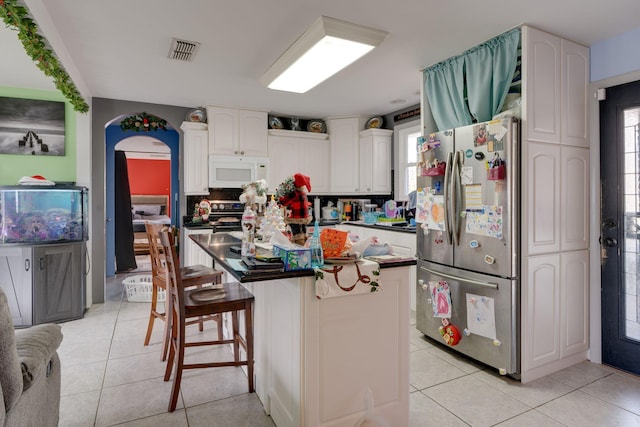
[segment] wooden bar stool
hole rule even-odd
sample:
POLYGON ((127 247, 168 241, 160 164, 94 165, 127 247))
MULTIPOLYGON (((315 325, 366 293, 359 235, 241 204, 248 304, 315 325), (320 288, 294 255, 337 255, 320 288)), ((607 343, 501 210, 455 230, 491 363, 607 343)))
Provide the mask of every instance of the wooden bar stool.
MULTIPOLYGON (((166 313, 171 313, 171 302, 167 295, 164 313, 157 310, 158 289, 166 289, 165 253, 159 241, 159 233, 165 227, 161 224, 157 224, 146 222, 145 227, 149 243, 152 271, 152 298, 148 325, 144 343, 145 347, 149 344, 155 319, 159 319, 164 322, 163 341, 161 360, 166 360, 171 327, 170 323, 171 319, 167 319, 166 313)), ((179 268, 179 274, 182 279, 182 284, 187 287, 199 286, 210 284, 220 284, 223 272, 203 265, 197 265, 179 268)), ((200 318, 192 321, 187 324, 199 323, 199 331, 203 331, 203 320, 216 320, 219 336, 222 336, 222 323, 219 316, 200 318)), ((169 234, 171 242, 173 247, 173 235, 169 234)))
POLYGON ((183 369, 190 369, 246 365, 247 369, 249 393, 254 392, 253 371, 254 362, 253 357, 253 331, 252 308, 254 296, 239 283, 224 283, 221 288, 196 289, 186 290, 178 273, 179 265, 177 256, 167 231, 160 231, 160 242, 166 254, 167 298, 172 300, 173 319, 172 324, 168 358, 164 381, 169 381, 175 363, 175 370, 171 395, 168 410, 173 413, 177 403, 183 369), (231 313, 233 334, 230 340, 221 335, 214 341, 195 341, 185 342, 185 331, 186 319, 196 317, 224 313, 231 313), (185 347, 233 344, 233 361, 188 364, 184 363, 185 347), (244 311, 245 319, 245 337, 240 336, 238 315, 238 311, 244 311), (240 360, 240 345, 245 350, 246 360, 240 360))

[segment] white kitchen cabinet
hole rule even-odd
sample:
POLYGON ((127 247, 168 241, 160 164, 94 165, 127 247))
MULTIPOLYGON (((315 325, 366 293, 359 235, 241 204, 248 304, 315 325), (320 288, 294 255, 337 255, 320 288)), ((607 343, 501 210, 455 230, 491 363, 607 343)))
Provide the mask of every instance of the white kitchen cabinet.
POLYGON ((331 174, 331 192, 339 194, 357 194, 362 193, 359 184, 359 167, 360 163, 359 158, 360 153, 359 148, 359 133, 363 126, 363 120, 357 117, 349 117, 347 118, 335 118, 326 120, 328 132, 330 136, 331 148, 331 162, 330 166, 331 174))
POLYGON ((326 120, 331 143, 331 193, 346 195, 391 194, 391 139, 392 131, 381 129, 370 129, 360 132, 364 125, 364 120, 359 117, 347 117, 345 118, 332 118, 326 120))
POLYGON ((208 179, 208 131, 207 124, 201 123, 183 122, 181 128, 184 133, 183 155, 184 185, 184 191, 185 195, 200 195, 209 194, 208 179))
POLYGON ((525 256, 571 250, 587 249, 589 245, 589 179, 590 170, 588 149, 547 143, 529 142, 524 149, 524 169, 523 173, 524 207, 522 215, 523 221, 523 251, 525 256))
POLYGON ((190 240, 189 235, 198 234, 212 234, 212 229, 189 229, 183 226, 184 236, 182 240, 184 247, 182 262, 182 266, 204 265, 211 267, 213 264, 213 259, 191 239, 190 240))
POLYGON ((522 300, 522 363, 521 376, 523 382, 531 381, 586 359, 588 348, 588 268, 590 179, 588 119, 589 52, 588 48, 524 25, 522 35, 523 88, 522 135, 522 241, 523 263, 522 300))
POLYGON ((522 301, 522 321, 525 328, 522 337, 522 381, 527 382, 567 367, 586 359, 589 345, 588 337, 589 317, 588 311, 589 303, 589 250, 582 250, 529 257, 525 263, 523 275, 527 285, 523 290, 522 301))
POLYGON ((523 43, 522 58, 525 65, 523 75, 524 86, 523 101, 523 115, 525 123, 523 137, 528 140, 584 147, 589 147, 588 132, 589 49, 583 46, 525 25, 523 29, 523 43))
POLYGON ((270 130, 268 142, 269 158, 269 171, 268 184, 272 192, 285 178, 299 172, 309 176, 311 183, 312 190, 311 194, 325 194, 330 192, 330 177, 329 173, 330 157, 330 145, 327 134, 319 133, 279 130, 270 130))
POLYGON ((391 159, 392 137, 393 131, 385 129, 369 129, 360 132, 359 153, 359 187, 361 192, 381 194, 391 194, 391 159))
POLYGON ((523 127, 522 132, 523 158, 523 256, 589 248, 589 185, 590 181, 588 139, 588 77, 589 57, 588 48, 524 25, 522 42, 523 78, 523 127))
POLYGON ((268 155, 267 146, 268 116, 267 111, 262 111, 212 106, 207 106, 207 111, 209 135, 209 154, 265 157, 268 155))

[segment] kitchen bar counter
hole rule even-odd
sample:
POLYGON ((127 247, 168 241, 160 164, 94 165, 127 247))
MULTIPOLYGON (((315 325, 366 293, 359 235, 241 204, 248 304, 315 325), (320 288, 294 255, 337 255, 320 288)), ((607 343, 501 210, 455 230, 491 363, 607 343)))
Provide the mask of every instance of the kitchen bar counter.
MULTIPOLYGON (((240 246, 240 241, 225 232, 209 235, 191 235, 192 240, 215 259, 215 268, 225 270, 226 280, 238 280, 254 294, 254 370, 256 394, 277 427, 353 427, 366 413, 367 396, 372 393, 374 414, 392 427, 409 427, 409 337, 410 323, 409 300, 410 269, 416 262, 412 259, 390 264, 380 264, 379 291, 320 299, 315 296, 315 278, 312 270, 246 275, 232 269, 228 260, 240 257, 228 249, 232 246, 240 246)), ((226 317, 223 324, 226 335, 231 323, 226 317)))
MULTIPOLYGON (((249 273, 235 270, 228 261, 231 259, 241 259, 241 255, 231 251, 230 248, 234 246, 241 247, 241 240, 227 234, 228 237, 220 238, 221 233, 211 234, 190 235, 189 237, 201 248, 214 259, 215 265, 227 271, 236 280, 242 283, 261 281, 314 276, 313 270, 284 271, 280 272, 261 272, 249 273)), ((381 269, 393 268, 413 265, 417 264, 415 259, 408 258, 406 259, 394 260, 386 261, 379 264, 381 269)), ((258 253, 266 250, 262 249, 258 249, 258 253)))

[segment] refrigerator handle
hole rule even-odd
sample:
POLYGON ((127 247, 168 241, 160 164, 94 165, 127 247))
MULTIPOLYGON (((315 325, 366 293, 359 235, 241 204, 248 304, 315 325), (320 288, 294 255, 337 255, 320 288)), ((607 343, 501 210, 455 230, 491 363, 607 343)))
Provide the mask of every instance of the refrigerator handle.
POLYGON ((451 180, 451 220, 452 226, 453 244, 457 246, 459 245, 460 229, 460 220, 458 210, 458 204, 460 201, 460 167, 461 158, 460 160, 461 151, 456 151, 454 156, 451 180))
POLYGON ((452 240, 452 230, 450 218, 450 206, 449 208, 451 190, 450 187, 451 173, 453 166, 453 153, 449 152, 447 155, 444 183, 444 207, 445 229, 446 234, 447 238, 447 244, 451 246, 452 240))
POLYGON ((498 284, 491 282, 486 282, 470 279, 452 275, 437 271, 424 267, 420 267, 420 269, 432 274, 438 276, 458 281, 472 284, 492 289, 493 290, 498 290, 498 284))

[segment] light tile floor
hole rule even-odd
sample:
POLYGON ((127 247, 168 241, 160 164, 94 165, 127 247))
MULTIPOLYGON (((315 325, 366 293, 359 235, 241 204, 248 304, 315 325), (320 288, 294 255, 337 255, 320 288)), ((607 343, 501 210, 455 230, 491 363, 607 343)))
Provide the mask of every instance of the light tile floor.
MULTIPOLYGON (((160 327, 155 328, 151 345, 144 347, 143 342, 149 307, 147 303, 129 303, 122 296, 122 280, 127 276, 119 275, 107 282, 107 302, 91 307, 83 319, 61 324, 64 337, 60 350, 62 365, 62 390, 60 426, 159 426, 258 427, 275 425, 265 413, 256 395, 247 393, 246 377, 239 368, 231 368, 185 371, 177 411, 166 413, 171 384, 163 382, 164 363, 160 361, 160 327)), ((412 326, 411 334, 410 419, 411 426, 578 426, 640 426, 640 378, 605 366, 585 362, 526 385, 499 375, 491 369, 449 351, 433 341, 428 340, 412 326)), ((225 357, 228 350, 220 347, 218 356, 225 357)))

